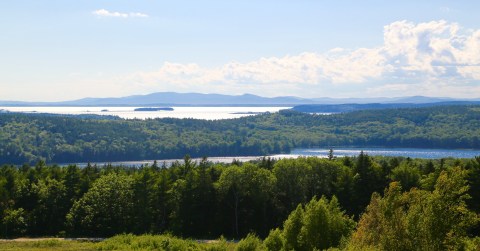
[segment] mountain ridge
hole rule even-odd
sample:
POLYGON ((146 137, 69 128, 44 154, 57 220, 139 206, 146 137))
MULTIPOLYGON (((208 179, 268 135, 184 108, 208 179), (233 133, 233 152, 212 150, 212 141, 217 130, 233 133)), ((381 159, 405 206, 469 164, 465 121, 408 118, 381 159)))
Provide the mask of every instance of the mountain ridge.
POLYGON ((17 101, 0 101, 0 105, 5 106, 236 106, 240 105, 255 106, 269 106, 267 105, 279 106, 283 105, 288 106, 318 104, 359 104, 380 103, 384 104, 393 103, 411 103, 415 104, 457 101, 480 101, 480 98, 472 99, 461 99, 442 97, 412 96, 398 97, 353 98, 332 98, 328 97, 312 98, 305 98, 293 96, 264 97, 252 94, 233 95, 221 94, 208 94, 200 93, 157 92, 143 95, 133 95, 122 97, 116 97, 96 98, 88 97, 75 100, 55 102, 39 102, 17 101))

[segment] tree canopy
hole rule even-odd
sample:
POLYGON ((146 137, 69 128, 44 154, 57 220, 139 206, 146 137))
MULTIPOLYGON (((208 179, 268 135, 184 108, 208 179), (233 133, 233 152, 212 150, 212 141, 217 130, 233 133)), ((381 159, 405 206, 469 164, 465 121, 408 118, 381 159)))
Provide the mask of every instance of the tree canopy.
POLYGON ((182 158, 187 154, 193 157, 214 156, 259 156, 278 153, 287 153, 295 147, 368 146, 442 148, 471 148, 480 149, 480 110, 478 106, 458 106, 373 110, 327 115, 314 115, 287 110, 236 119, 212 121, 191 119, 164 119, 130 120, 56 116, 51 115, 31 114, 0 113, 0 163, 15 164, 34 163, 42 159, 49 163, 64 163, 158 159, 182 158))

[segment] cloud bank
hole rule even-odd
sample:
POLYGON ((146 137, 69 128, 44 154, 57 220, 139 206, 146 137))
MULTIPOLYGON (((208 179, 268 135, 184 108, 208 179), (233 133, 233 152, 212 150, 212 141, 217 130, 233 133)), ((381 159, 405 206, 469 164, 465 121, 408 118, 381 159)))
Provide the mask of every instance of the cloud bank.
POLYGON ((250 92, 268 95, 268 88, 275 88, 277 92, 283 90, 287 94, 301 95, 310 89, 329 94, 328 90, 343 90, 347 87, 362 94, 391 96, 395 93, 417 95, 442 95, 471 96, 473 90, 480 94, 480 30, 473 30, 462 28, 457 24, 442 20, 423 23, 416 23, 405 21, 398 21, 384 26, 384 44, 374 48, 361 48, 352 50, 341 48, 336 48, 324 53, 307 52, 292 56, 261 58, 255 61, 245 63, 233 62, 214 68, 206 68, 194 63, 184 64, 165 62, 159 70, 151 72, 138 72, 129 77, 129 81, 145 87, 149 87, 165 90, 187 90, 214 92, 225 91, 236 93, 250 92))
POLYGON ((103 9, 99 9, 94 11, 93 10, 92 14, 99 17, 112 17, 125 18, 134 17, 145 18, 149 17, 147 14, 136 12, 125 13, 108 11, 109 10, 103 9))

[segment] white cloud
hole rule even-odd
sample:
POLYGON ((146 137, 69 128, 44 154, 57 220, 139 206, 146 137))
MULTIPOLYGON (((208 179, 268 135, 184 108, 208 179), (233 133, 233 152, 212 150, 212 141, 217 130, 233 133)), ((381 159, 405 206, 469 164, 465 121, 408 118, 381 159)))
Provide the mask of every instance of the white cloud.
POLYGON ((282 83, 305 84, 315 85, 324 82, 342 83, 349 82, 362 82, 369 78, 380 76, 382 68, 380 66, 382 59, 377 50, 361 49, 346 55, 324 55, 313 53, 303 53, 299 55, 293 56, 262 58, 256 61, 245 63, 232 62, 216 68, 203 68, 196 64, 181 64, 166 62, 158 71, 152 72, 145 72, 134 74, 137 80, 143 80, 148 82, 167 83, 173 83, 177 84, 188 83, 205 84, 215 82, 222 82, 230 84, 254 83, 263 84, 275 83, 276 84, 282 83))
POLYGON ((414 24, 406 21, 401 21, 385 26, 384 38, 385 42, 383 49, 388 63, 396 69, 396 74, 400 76, 405 75, 410 75, 436 77, 449 77, 454 76, 458 77, 479 79, 473 76, 468 76, 463 67, 475 64, 480 60, 480 51, 474 47, 479 45, 470 41, 476 37, 475 33, 469 34, 465 33, 457 24, 444 21, 435 21, 427 23, 414 24))
POLYGON ((331 88, 338 90, 354 87, 356 93, 363 95, 402 95, 408 92, 417 95, 427 95, 444 91, 444 96, 453 93, 464 96, 473 95, 469 90, 473 89, 478 90, 478 82, 480 78, 480 30, 467 30, 456 24, 441 20, 417 24, 406 21, 394 22, 384 27, 384 44, 374 48, 361 48, 353 50, 341 48, 335 48, 325 53, 307 52, 292 56, 261 58, 257 60, 245 63, 231 62, 218 67, 206 68, 194 63, 184 64, 166 62, 155 72, 138 72, 127 78, 127 82, 133 82, 140 86, 154 90, 178 90, 216 92, 220 90, 233 93, 242 93, 251 91, 258 94, 264 94, 274 87, 278 95, 288 95, 315 96, 307 90, 327 90, 331 88))
POLYGON ((136 12, 129 13, 129 16, 132 17, 138 17, 145 18, 149 17, 148 15, 143 13, 137 12, 136 12))
POLYGON ((92 12, 93 15, 100 17, 118 17, 123 18, 136 17, 145 18, 150 17, 146 14, 137 12, 126 13, 116 12, 109 11, 105 9, 100 9, 92 12))

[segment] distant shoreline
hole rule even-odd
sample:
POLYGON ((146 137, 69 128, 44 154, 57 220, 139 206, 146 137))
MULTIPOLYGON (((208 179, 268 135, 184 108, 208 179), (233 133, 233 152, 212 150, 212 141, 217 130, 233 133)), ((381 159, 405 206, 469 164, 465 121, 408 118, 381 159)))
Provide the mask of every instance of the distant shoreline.
POLYGON ((144 107, 140 108, 135 108, 134 111, 174 111, 174 108, 168 107, 144 107))
POLYGON ((80 105, 48 104, 1 104, 0 102, 0 107, 144 107, 153 106, 172 107, 293 107, 299 104, 220 104, 222 105, 214 104, 134 104, 136 105, 128 104, 98 104, 84 105, 78 104, 80 105))

